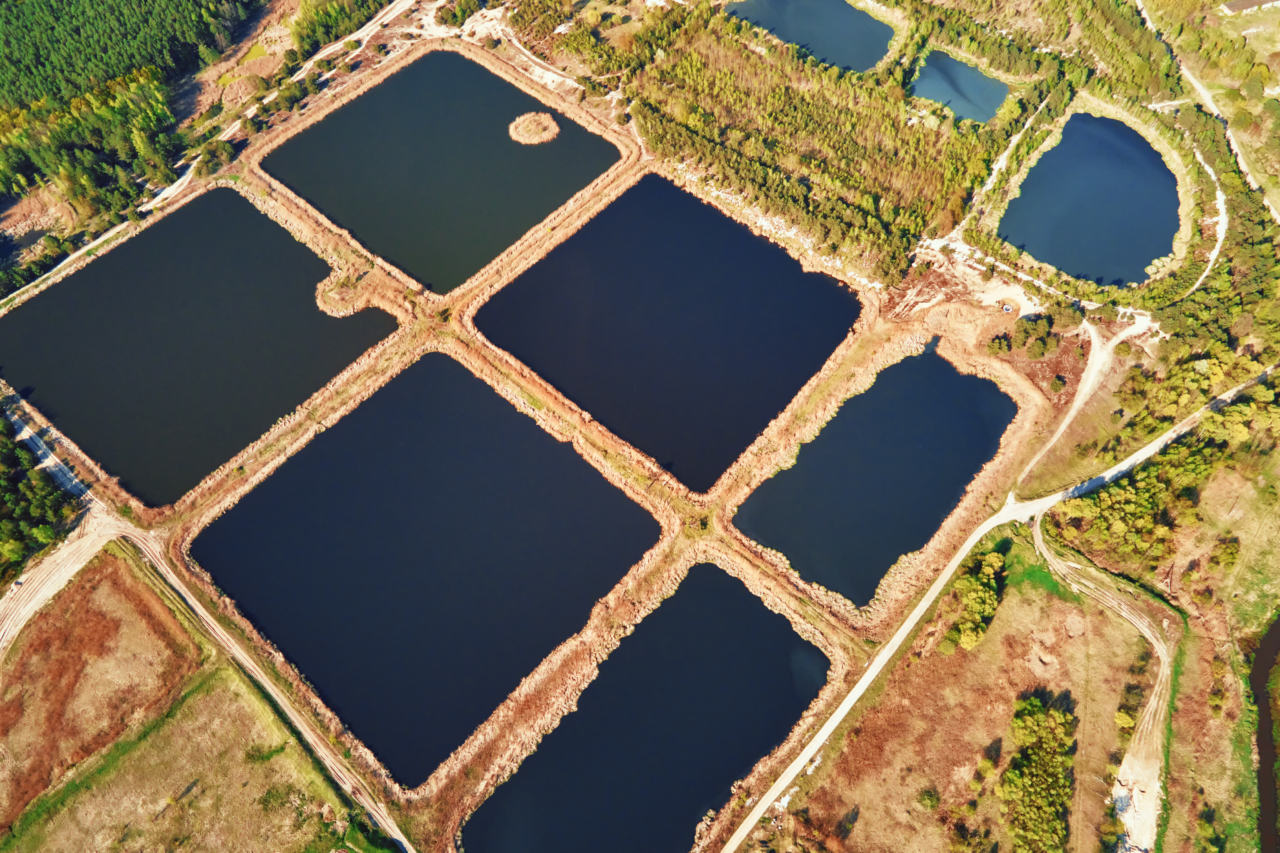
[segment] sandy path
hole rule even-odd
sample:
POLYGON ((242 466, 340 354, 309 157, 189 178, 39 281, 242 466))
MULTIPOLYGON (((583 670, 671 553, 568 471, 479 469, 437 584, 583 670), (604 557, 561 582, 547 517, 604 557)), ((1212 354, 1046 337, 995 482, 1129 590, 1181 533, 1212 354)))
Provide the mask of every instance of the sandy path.
POLYGON ((1206 268, 1193 286, 1179 300, 1184 299, 1196 291, 1203 283, 1213 268, 1226 239, 1229 223, 1229 218, 1226 203, 1226 197, 1214 170, 1210 167, 1201 154, 1198 148, 1194 149, 1196 158, 1212 179, 1216 190, 1216 205, 1219 213, 1216 219, 1217 238, 1216 243, 1210 254, 1206 268))
MULTIPOLYGON (((865 672, 827 720, 737 827, 722 851, 731 853, 740 847, 766 814, 820 750, 908 639, 950 581, 962 561, 986 534, 1000 525, 1014 521, 1028 521, 1041 515, 1062 500, 1080 496, 1111 482, 1152 457, 1171 442, 1193 428, 1206 413, 1232 399, 1257 380, 1250 380, 1226 392, 1103 474, 1068 489, 1032 501, 1017 501, 1012 492, 1004 507, 977 528, 963 543, 916 606, 887 643, 883 645, 868 665, 865 672)), ((1274 365, 1258 377, 1263 379, 1275 369, 1274 365)), ((1140 769, 1134 764, 1129 771, 1132 775, 1140 769)))
POLYGON ((1150 618, 1131 604, 1129 596, 1119 588, 1115 579, 1098 570, 1063 560, 1045 543, 1042 532, 1042 512, 1033 521, 1033 535, 1037 551, 1047 562, 1051 570, 1065 580, 1075 593, 1086 596, 1133 625, 1152 646, 1158 669, 1151 694, 1137 722, 1134 734, 1118 772, 1112 795, 1118 817, 1126 828, 1119 850, 1125 853, 1149 853, 1155 844, 1163 801, 1162 778, 1165 723, 1171 698, 1173 657, 1176 646, 1166 637, 1162 625, 1159 629, 1150 618))

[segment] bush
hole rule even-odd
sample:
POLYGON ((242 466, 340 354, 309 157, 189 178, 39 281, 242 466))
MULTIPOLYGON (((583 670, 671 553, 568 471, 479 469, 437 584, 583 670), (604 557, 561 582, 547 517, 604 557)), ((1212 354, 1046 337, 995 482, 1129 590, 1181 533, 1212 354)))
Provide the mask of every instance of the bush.
POLYGON ((1060 393, 1066 386, 1066 379, 1059 375, 1052 379, 1049 386, 1052 393, 1060 393))

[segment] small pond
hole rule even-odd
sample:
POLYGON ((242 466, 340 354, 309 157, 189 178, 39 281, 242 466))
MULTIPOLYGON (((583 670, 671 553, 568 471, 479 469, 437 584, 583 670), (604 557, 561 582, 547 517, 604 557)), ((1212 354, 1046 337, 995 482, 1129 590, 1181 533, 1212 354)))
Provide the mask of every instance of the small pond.
POLYGON ((782 40, 803 47, 823 62, 858 72, 870 70, 885 56, 894 34, 893 28, 843 0, 740 0, 725 7, 729 13, 769 31, 782 40))
POLYGON ((1137 132, 1119 121, 1077 113, 1067 121, 1061 142, 1042 156, 1023 182, 1020 196, 1010 203, 999 224, 999 237, 1070 275, 1102 284, 1142 283, 1148 277, 1144 269, 1155 259, 1168 254, 1179 226, 1177 181, 1157 151, 1137 132))
POLYGON ((941 51, 936 50, 931 52, 911 88, 911 95, 941 103, 950 108, 958 118, 986 122, 993 118, 1007 96, 1009 89, 1005 83, 987 76, 977 68, 962 62, 941 51))
POLYGON ((302 403, 372 345, 395 330, 395 320, 384 312, 371 309, 341 320, 322 313, 316 302, 316 285, 331 272, 325 262, 231 189, 214 189, 191 202, 0 319, 0 374, 129 491, 153 507, 172 503, 302 403))
POLYGON ((589 222, 584 228, 493 297, 477 314, 477 326, 490 340, 530 366, 613 432, 648 454, 697 492, 708 489, 814 374, 848 334, 860 311, 855 294, 827 275, 806 272, 785 251, 658 176, 649 175, 589 222))
POLYGON ((340 227, 348 229, 362 244, 437 292, 444 293, 461 284, 620 159, 617 148, 558 113, 553 116, 560 133, 548 143, 523 145, 512 140, 508 128, 515 118, 527 112, 551 112, 544 104, 454 51, 430 53, 281 146, 264 160, 263 168, 310 202, 340 227))
POLYGON ((828 662, 821 652, 798 636, 785 618, 766 609, 740 582, 712 565, 695 566, 675 594, 644 620, 600 666, 599 676, 582 692, 577 711, 567 715, 509 780, 500 786, 463 828, 463 843, 468 853, 571 853, 685 851, 693 846, 695 828, 708 810, 718 810, 729 800, 731 783, 748 775, 755 763, 780 744, 825 683, 828 662))
POLYGON ((841 594, 858 605, 868 604, 884 574, 902 555, 923 547, 961 498, 973 477, 995 454, 1004 431, 1016 414, 1016 406, 992 381, 962 374, 931 349, 882 371, 869 390, 846 401, 834 419, 826 425, 815 440, 801 448, 795 465, 767 480, 741 505, 734 522, 745 535, 784 554, 802 577, 841 594))
POLYGON ((592 605, 612 588, 660 535, 658 523, 578 456, 570 445, 558 442, 456 362, 433 353, 406 370, 287 462, 194 540, 192 554, 245 613, 307 678, 348 727, 373 750, 401 784, 417 786, 473 732, 546 655, 586 624, 592 605))

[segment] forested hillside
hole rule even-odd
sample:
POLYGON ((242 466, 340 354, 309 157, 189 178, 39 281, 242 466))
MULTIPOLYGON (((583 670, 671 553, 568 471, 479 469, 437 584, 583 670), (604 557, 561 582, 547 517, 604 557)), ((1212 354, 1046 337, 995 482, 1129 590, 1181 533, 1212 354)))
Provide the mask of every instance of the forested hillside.
POLYGON ((213 59, 230 44, 231 31, 247 14, 246 4, 233 0, 94 0, 5 0, 0 3, 0 106, 20 107, 47 96, 68 100, 145 67, 154 67, 166 76, 191 69, 200 58, 213 59))

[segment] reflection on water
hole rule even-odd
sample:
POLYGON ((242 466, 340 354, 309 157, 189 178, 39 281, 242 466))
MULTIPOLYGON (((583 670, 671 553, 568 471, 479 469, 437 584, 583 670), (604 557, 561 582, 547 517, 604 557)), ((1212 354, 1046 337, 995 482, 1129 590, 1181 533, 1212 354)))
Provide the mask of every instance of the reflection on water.
POLYGON ((919 75, 912 85, 911 95, 941 103, 949 107, 958 118, 986 122, 993 118, 1008 94, 1008 85, 987 76, 977 68, 959 61, 944 52, 935 50, 930 53, 919 75))

